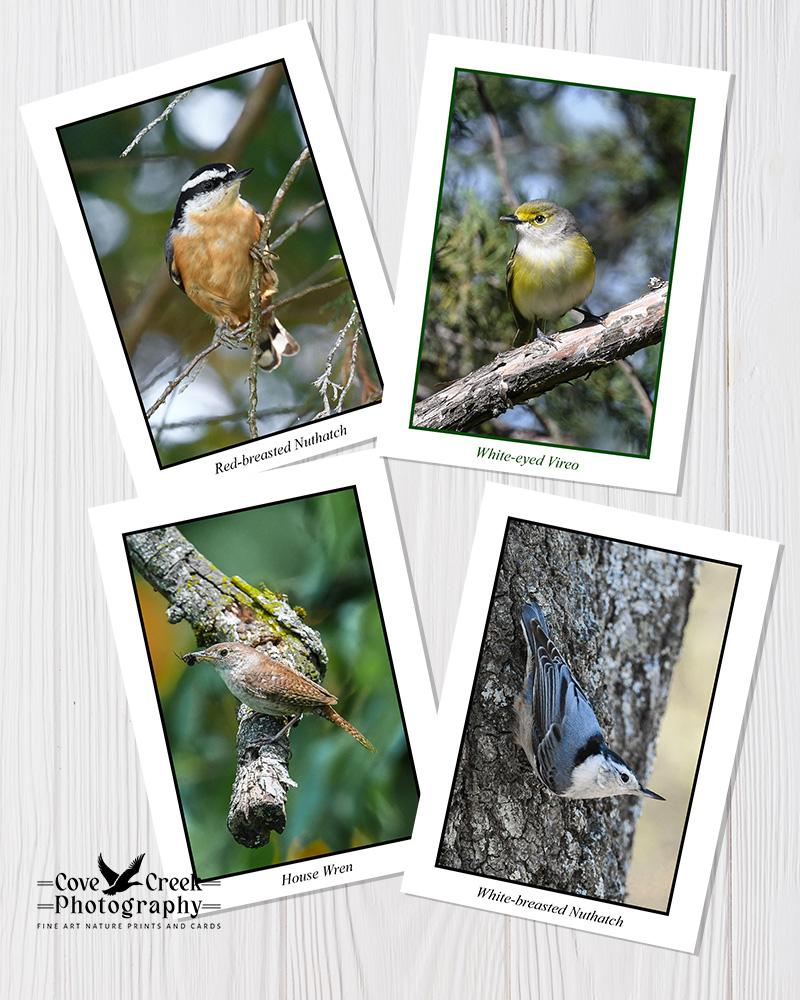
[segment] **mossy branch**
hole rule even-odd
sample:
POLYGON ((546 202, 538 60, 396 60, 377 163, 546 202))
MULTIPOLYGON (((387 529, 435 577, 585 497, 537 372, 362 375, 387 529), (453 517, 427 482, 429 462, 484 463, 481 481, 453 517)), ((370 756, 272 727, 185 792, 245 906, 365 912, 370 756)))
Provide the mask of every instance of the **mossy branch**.
MULTIPOLYGON (((128 535, 125 541, 131 561, 137 572, 168 600, 167 618, 172 624, 186 620, 193 628, 200 648, 225 640, 245 642, 253 646, 269 645, 268 655, 321 682, 329 659, 319 634, 304 623, 302 609, 291 608, 286 599, 263 584, 256 586, 237 576, 227 577, 192 545, 177 528, 171 526, 128 535)), ((237 762, 227 823, 233 838, 245 846, 255 848, 267 843, 272 832, 282 833, 286 822, 286 799, 289 788, 296 787, 287 767, 290 756, 289 733, 276 742, 271 741, 283 724, 280 719, 256 713, 242 705, 238 711, 237 762)))

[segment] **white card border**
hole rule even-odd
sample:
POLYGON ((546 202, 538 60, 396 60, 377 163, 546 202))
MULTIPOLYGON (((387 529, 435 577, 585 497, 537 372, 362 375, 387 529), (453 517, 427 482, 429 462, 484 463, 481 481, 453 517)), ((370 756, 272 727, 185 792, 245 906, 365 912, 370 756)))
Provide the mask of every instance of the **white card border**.
MULTIPOLYGON (((412 756, 421 789, 435 713, 433 695, 390 489, 383 462, 373 454, 339 457, 285 469, 279 477, 249 477, 238 483, 234 499, 229 489, 212 488, 205 491, 163 490, 160 495, 93 508, 89 514, 126 692, 130 714, 163 870, 171 874, 189 875, 192 866, 162 726, 122 535, 134 530, 345 487, 356 486, 412 756)), ((411 841, 404 840, 222 878, 212 897, 225 909, 312 891, 402 872, 411 841), (351 873, 285 886, 281 884, 283 873, 301 874, 319 869, 339 857, 354 866, 351 873)))
POLYGON ((429 760, 402 891, 495 912, 689 952, 695 951, 750 688, 764 628, 780 546, 774 542, 491 483, 486 486, 464 586, 433 738, 437 751, 429 760), (742 565, 722 663, 720 668, 669 914, 665 915, 614 904, 591 901, 563 893, 437 868, 435 863, 467 711, 508 517, 526 520, 742 565), (624 920, 621 929, 592 924, 578 918, 535 912, 476 898, 479 885, 549 903, 577 905, 624 920))
POLYGON ((384 395, 387 412, 377 444, 381 455, 418 461, 671 493, 679 489, 692 383, 730 80, 726 72, 660 64, 431 34, 426 58, 395 301, 396 332, 391 345, 391 378, 384 395), (678 249, 672 276, 667 337, 664 348, 650 459, 497 440, 459 433, 414 429, 408 427, 428 280, 431 242, 436 214, 453 76, 457 67, 691 97, 696 101, 686 174, 678 249), (502 462, 476 455, 481 445, 497 448, 512 456, 502 462), (551 456, 579 464, 577 471, 546 466, 551 456), (526 457, 537 458, 545 453, 544 466, 525 466, 526 457))
POLYGON ((320 423, 310 423, 160 469, 117 328, 56 131, 59 126, 194 85, 282 59, 286 65, 358 300, 377 364, 384 379, 387 368, 386 350, 393 306, 390 289, 309 24, 301 21, 22 106, 21 112, 123 446, 138 491, 176 480, 191 485, 217 478, 273 468, 375 438, 386 407, 382 401, 320 423), (295 440, 344 426, 344 435, 295 450, 295 440), (217 473, 216 463, 262 456, 245 467, 217 473), (287 455, 264 455, 288 442, 291 447, 287 455))

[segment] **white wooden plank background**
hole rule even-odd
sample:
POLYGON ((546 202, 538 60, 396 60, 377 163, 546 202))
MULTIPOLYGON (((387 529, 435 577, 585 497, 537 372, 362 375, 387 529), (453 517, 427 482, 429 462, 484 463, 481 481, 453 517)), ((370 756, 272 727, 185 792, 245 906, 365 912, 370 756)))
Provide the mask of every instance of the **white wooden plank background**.
MULTIPOLYGON (((10 998, 218 997, 231 993, 297 998, 520 997, 574 998, 774 998, 796 996, 800 879, 797 762, 800 753, 797 598, 797 308, 798 130, 800 6, 790 0, 533 0, 287 1, 270 4, 253 0, 72 0, 17 0, 2 6, 2 285, 0 384, 4 434, 2 489, 3 668, 2 731, 2 990, 10 998), (99 843, 113 858, 136 847, 157 854, 86 519, 86 507, 134 494, 16 108, 21 103, 300 18, 311 20, 390 277, 396 272, 426 34, 435 31, 732 70, 735 76, 682 495, 677 498, 493 476, 503 481, 779 539, 787 546, 720 849, 699 956, 683 955, 401 896, 394 878, 225 914, 215 935, 37 933, 35 879, 94 854, 99 843)), ((435 680, 440 683, 485 475, 394 461, 391 471, 435 680)))

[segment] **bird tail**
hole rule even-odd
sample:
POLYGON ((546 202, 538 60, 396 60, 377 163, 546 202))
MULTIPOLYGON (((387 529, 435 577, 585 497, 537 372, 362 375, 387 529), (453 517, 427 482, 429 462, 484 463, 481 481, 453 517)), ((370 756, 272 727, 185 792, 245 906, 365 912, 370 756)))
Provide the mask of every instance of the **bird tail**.
POLYGON ((529 597, 527 601, 523 604, 521 611, 521 623, 530 647, 533 649, 537 645, 534 633, 534 625, 537 625, 546 638, 550 638, 550 633, 546 618, 541 607, 533 598, 529 597))
POLYGON ((279 366, 284 356, 293 356, 299 352, 300 346, 295 339, 274 315, 265 326, 259 346, 262 352, 257 363, 263 370, 272 371, 279 366))
POLYGON ((319 713, 330 721, 344 730, 348 733, 369 751, 376 752, 375 746, 355 727, 340 715, 329 705, 320 706, 319 713))

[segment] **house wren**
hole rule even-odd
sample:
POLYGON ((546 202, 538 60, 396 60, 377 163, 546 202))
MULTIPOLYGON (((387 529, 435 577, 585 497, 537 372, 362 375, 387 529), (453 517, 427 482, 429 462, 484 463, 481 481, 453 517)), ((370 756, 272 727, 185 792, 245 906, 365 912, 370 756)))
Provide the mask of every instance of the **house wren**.
POLYGON ((293 668, 279 662, 260 650, 241 642, 222 642, 184 655, 182 659, 190 666, 200 659, 210 662, 229 689, 239 701, 256 712, 290 719, 274 738, 276 740, 306 713, 316 714, 327 719, 347 732, 367 749, 375 753, 375 747, 356 728, 332 708, 338 699, 320 685, 293 668))

